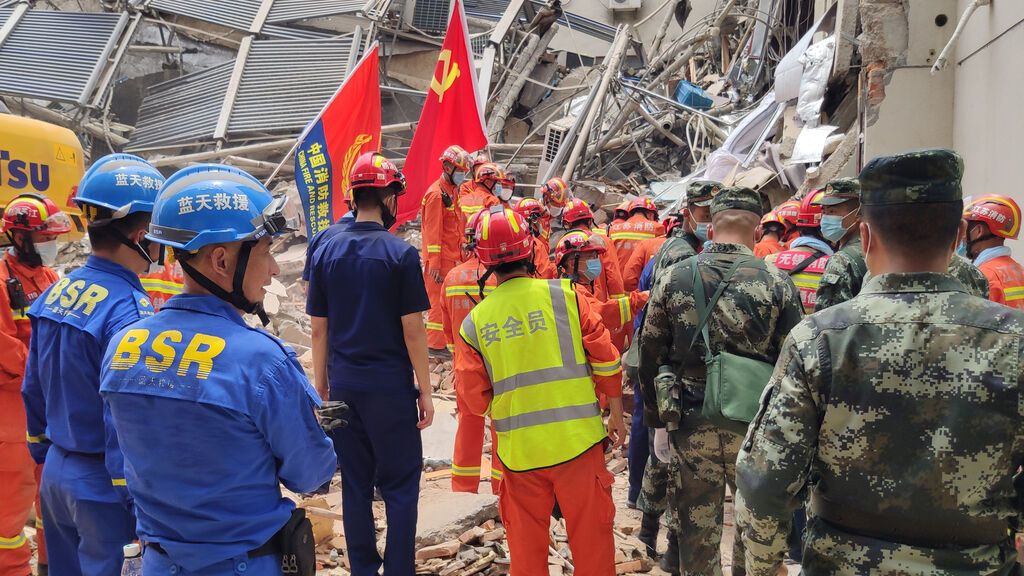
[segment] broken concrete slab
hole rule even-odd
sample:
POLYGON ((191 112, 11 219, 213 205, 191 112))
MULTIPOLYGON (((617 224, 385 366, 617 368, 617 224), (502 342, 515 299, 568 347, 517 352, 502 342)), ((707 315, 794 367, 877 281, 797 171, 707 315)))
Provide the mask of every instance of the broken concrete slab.
POLYGON ((497 496, 489 494, 455 493, 444 490, 431 490, 422 492, 419 502, 419 518, 416 541, 417 546, 429 546, 456 539, 468 530, 487 521, 498 517, 497 496))

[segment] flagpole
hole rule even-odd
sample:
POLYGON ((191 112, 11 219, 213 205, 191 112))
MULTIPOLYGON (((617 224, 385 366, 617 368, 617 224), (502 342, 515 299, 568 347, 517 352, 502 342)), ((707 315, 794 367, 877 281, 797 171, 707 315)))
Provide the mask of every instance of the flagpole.
MULTIPOLYGON (((326 110, 335 100, 347 83, 353 72, 360 67, 374 50, 378 48, 376 40, 366 51, 356 64, 348 69, 346 77, 333 95, 324 105, 314 118, 310 121, 297 138, 295 143, 284 156, 269 176, 264 182, 264 186, 269 188, 270 184, 280 171, 284 165, 295 152, 307 134, 311 126, 321 118, 326 110)), ((358 53, 358 45, 361 34, 361 27, 357 27, 353 34, 353 54, 358 53)))

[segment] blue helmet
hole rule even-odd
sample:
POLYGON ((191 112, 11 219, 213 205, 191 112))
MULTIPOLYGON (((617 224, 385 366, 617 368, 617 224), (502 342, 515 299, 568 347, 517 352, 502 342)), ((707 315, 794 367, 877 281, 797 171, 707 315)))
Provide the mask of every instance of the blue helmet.
POLYGON ((96 161, 83 176, 74 200, 80 207, 84 205, 108 209, 113 212, 113 218, 121 218, 135 212, 151 212, 155 201, 164 183, 164 178, 157 169, 143 159, 129 154, 115 153, 103 157, 96 161))
POLYGON ((259 181, 244 171, 231 166, 216 164, 204 164, 189 167, 176 172, 166 182, 153 210, 148 239, 177 249, 193 252, 209 244, 257 240, 267 235, 274 235, 294 229, 294 221, 286 214, 287 204, 286 197, 275 198, 259 181))

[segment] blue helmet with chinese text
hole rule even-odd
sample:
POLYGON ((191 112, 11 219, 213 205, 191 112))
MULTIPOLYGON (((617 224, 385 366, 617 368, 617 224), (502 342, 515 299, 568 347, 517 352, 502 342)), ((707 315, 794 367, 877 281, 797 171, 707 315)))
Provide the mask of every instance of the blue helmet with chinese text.
POLYGON ((155 201, 164 183, 164 178, 157 169, 142 158, 130 154, 114 153, 103 157, 96 161, 83 176, 73 201, 85 210, 89 219, 95 219, 95 213, 89 214, 88 207, 104 209, 111 212, 110 219, 119 219, 136 212, 151 212, 155 201))
POLYGON ((202 164, 179 170, 168 179, 155 205, 147 238, 155 242, 192 253, 209 244, 256 241, 267 235, 274 235, 294 229, 296 223, 290 214, 286 195, 276 198, 253 176, 235 167, 217 164, 202 164))

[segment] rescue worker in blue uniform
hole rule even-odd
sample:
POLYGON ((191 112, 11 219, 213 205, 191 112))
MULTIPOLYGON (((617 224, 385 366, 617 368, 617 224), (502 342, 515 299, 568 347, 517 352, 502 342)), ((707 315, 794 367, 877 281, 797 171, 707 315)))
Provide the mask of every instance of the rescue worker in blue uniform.
POLYGON ((349 426, 334 433, 342 480, 342 503, 347 551, 353 576, 375 576, 383 565, 385 576, 409 576, 415 573, 415 540, 422 453, 420 430, 430 425, 433 415, 426 332, 422 312, 429 308, 418 250, 387 231, 394 224, 398 198, 405 190, 405 180, 394 164, 377 153, 365 153, 354 162, 349 177, 357 219, 341 231, 337 223, 321 233, 315 250, 311 251, 307 311, 312 317, 313 358, 317 390, 325 397, 345 402, 352 408, 349 426), (387 509, 387 541, 383 560, 378 553, 372 508, 375 486, 379 488, 387 509), (414 373, 421 390, 414 386, 414 373))
POLYGON ((119 330, 153 314, 153 308, 139 278, 157 258, 159 248, 145 239, 153 203, 165 179, 141 157, 115 153, 98 160, 82 178, 75 201, 85 214, 93 252, 86 264, 55 283, 34 302, 28 313, 33 328, 22 391, 26 408, 29 448, 37 464, 45 462, 39 488, 50 572, 56 576, 116 576, 121 572, 122 547, 135 539, 135 523, 115 434, 104 425, 104 405, 99 393, 100 365, 106 345, 119 330))
POLYGON ((272 236, 291 229, 284 197, 274 198, 252 175, 224 165, 200 165, 183 169, 169 178, 155 206, 148 239, 171 248, 184 273, 184 293, 170 299, 157 315, 128 327, 113 338, 103 359, 101 390, 124 454, 127 485, 137 507, 139 537, 144 543, 143 570, 146 575, 248 575, 313 574, 315 564, 311 532, 304 556, 283 528, 295 521, 308 525, 301 510, 281 494, 280 483, 295 492, 312 492, 330 480, 337 466, 334 451, 314 412, 321 404, 291 348, 264 330, 247 326, 242 314, 253 313, 268 322, 262 307, 266 287, 280 271, 270 251, 272 236))

